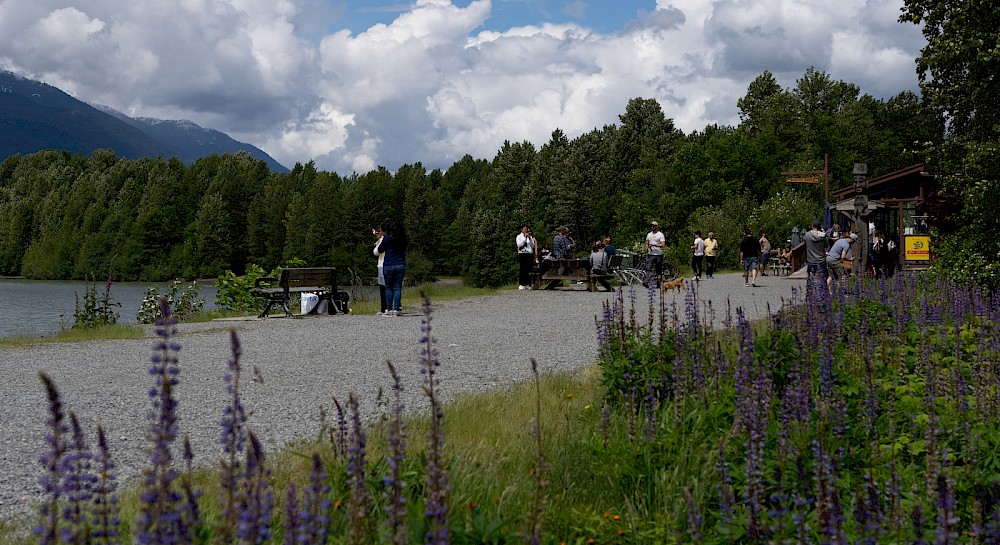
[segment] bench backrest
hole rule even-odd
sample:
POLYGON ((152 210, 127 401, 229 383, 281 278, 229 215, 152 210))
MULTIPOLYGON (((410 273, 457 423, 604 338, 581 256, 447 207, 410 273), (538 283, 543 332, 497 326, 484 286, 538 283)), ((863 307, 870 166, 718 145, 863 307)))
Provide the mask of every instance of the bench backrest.
POLYGON ((328 287, 334 290, 336 289, 336 268, 330 267, 323 267, 319 268, 285 268, 281 269, 278 283, 279 287, 328 287))

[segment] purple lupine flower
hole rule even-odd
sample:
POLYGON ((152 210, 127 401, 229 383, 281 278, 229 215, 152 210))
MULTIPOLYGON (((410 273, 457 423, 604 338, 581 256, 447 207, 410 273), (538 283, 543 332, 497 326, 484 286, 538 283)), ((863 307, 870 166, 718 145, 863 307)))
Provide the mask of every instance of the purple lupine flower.
POLYGON ((43 521, 32 530, 40 539, 41 545, 55 545, 60 538, 60 511, 59 506, 63 493, 63 478, 67 470, 66 454, 71 447, 66 437, 69 431, 59 393, 53 381, 42 371, 39 376, 45 388, 48 399, 48 416, 46 420, 48 431, 45 437, 49 449, 38 459, 46 472, 38 479, 47 500, 41 504, 40 514, 43 521))
POLYGON ((600 424, 602 439, 602 445, 604 450, 608 450, 609 444, 610 428, 611 412, 607 405, 601 407, 601 415, 600 424))
POLYGON ((693 496, 688 488, 684 488, 684 493, 687 510, 686 516, 687 522, 687 533, 690 539, 690 543, 697 545, 701 543, 703 537, 702 524, 702 516, 695 501, 693 496))
POLYGON ((227 363, 227 370, 223 378, 226 385, 227 402, 220 420, 220 439, 225 457, 221 462, 220 469, 221 473, 220 484, 223 490, 222 523, 219 530, 223 542, 230 542, 236 531, 239 515, 240 482, 247 468, 242 467, 241 455, 245 450, 248 438, 247 415, 242 404, 240 389, 241 369, 240 360, 242 353, 241 346, 235 330, 230 330, 230 342, 231 356, 227 363))
POLYGON ((202 493, 195 490, 193 484, 193 460, 194 456, 189 437, 186 433, 183 440, 183 459, 185 463, 185 474, 181 483, 184 505, 181 519, 182 529, 184 535, 192 536, 196 534, 201 523, 201 512, 197 502, 202 493))
POLYGON ((63 541, 70 543, 79 543, 87 539, 86 535, 90 524, 88 507, 91 503, 93 486, 96 479, 91 466, 93 456, 86 443, 82 428, 75 414, 71 411, 69 415, 71 435, 70 448, 66 456, 67 469, 64 475, 63 492, 65 499, 63 507, 63 517, 64 525, 60 533, 63 541))
POLYGON ((306 542, 305 538, 300 538, 298 531, 300 514, 298 504, 298 497, 295 486, 290 485, 286 488, 285 509, 285 519, 283 539, 283 545, 297 545, 301 542, 306 542))
POLYGON ((855 495, 853 515, 855 520, 859 525, 863 533, 864 538, 859 542, 865 545, 875 545, 879 543, 880 536, 885 534, 884 527, 885 514, 881 494, 873 476, 869 470, 864 476, 865 487, 863 491, 856 491, 855 495))
POLYGON ((420 342, 421 372, 424 376, 424 393, 428 398, 431 410, 429 443, 427 451, 426 485, 425 490, 425 514, 428 524, 426 539, 427 545, 447 545, 449 541, 448 501, 450 494, 447 471, 444 464, 444 418, 442 406, 438 394, 438 381, 435 370, 440 366, 437 349, 434 347, 435 339, 432 335, 432 307, 429 299, 424 295, 420 342))
POLYGON ((339 459, 346 460, 348 437, 349 436, 346 412, 340 402, 334 397, 332 398, 337 413, 335 439, 333 445, 335 456, 339 459))
POLYGON ((115 493, 117 485, 114 473, 115 465, 112 460, 103 428, 99 424, 96 429, 97 439, 97 448, 94 459, 96 467, 97 477, 93 490, 93 503, 90 517, 93 522, 93 528, 91 534, 93 545, 114 545, 120 543, 120 525, 118 499, 115 493))
POLYGON ((734 514, 735 500, 735 495, 732 484, 732 479, 729 473, 729 466, 725 459, 724 445, 720 445, 718 453, 718 458, 715 469, 718 480, 716 487, 719 497, 720 508, 723 521, 728 524, 734 523, 735 518, 734 514))
POLYGON ((392 415, 390 420, 387 441, 388 445, 386 458, 388 467, 387 473, 383 480, 385 488, 384 496, 387 519, 386 524, 391 543, 395 545, 407 545, 407 498, 405 494, 406 483, 403 478, 403 464, 405 456, 405 442, 406 436, 402 417, 405 406, 403 400, 403 385, 393 365, 389 361, 388 365, 392 379, 393 400, 392 415))
POLYGON ((348 399, 348 406, 352 426, 347 459, 347 478, 350 491, 348 503, 348 542, 352 544, 360 544, 367 541, 368 530, 366 521, 369 515, 368 495, 366 483, 366 446, 367 440, 363 428, 358 399, 352 392, 348 399))
POLYGON ((328 497, 330 489, 327 483, 327 475, 323 467, 322 459, 318 453, 314 453, 309 478, 309 486, 303 489, 302 511, 299 520, 299 535, 308 543, 315 545, 324 545, 327 541, 329 530, 331 502, 328 497))
POLYGON ((921 504, 918 502, 913 505, 910 518, 911 520, 911 527, 913 534, 912 545, 928 545, 928 542, 924 538, 925 534, 924 525, 924 518, 921 504))
POLYGON ((544 454, 541 416, 542 412, 541 403, 542 396, 537 361, 532 357, 530 360, 536 391, 535 399, 536 403, 535 410, 535 415, 531 420, 531 434, 534 440, 536 464, 532 471, 534 479, 534 485, 531 508, 528 514, 527 542, 531 545, 542 545, 542 525, 546 500, 545 488, 548 484, 545 475, 548 469, 544 454))
POLYGON ((173 389, 178 383, 179 368, 176 354, 180 349, 180 345, 171 339, 177 332, 175 319, 165 297, 160 298, 161 317, 156 320, 156 334, 159 339, 154 344, 149 373, 155 381, 149 392, 152 408, 149 414, 150 424, 147 437, 151 444, 148 450, 149 467, 145 469, 142 487, 140 512, 137 522, 137 541, 143 545, 169 545, 185 542, 178 503, 182 497, 176 489, 177 472, 172 463, 171 445, 177 436, 176 400, 173 395, 173 389))
POLYGON ((265 466, 265 456, 261 443, 251 431, 247 433, 247 443, 244 482, 237 504, 238 513, 235 537, 245 543, 253 545, 261 545, 271 538, 273 497, 269 487, 269 472, 265 466))
MULTIPOLYGON (((954 483, 942 472, 937 475, 937 498, 935 504, 937 510, 935 536, 935 545, 951 545, 958 542, 958 525, 960 519, 956 511, 957 502, 954 491, 954 483)), ((947 452, 944 457, 947 459, 947 452)))
MULTIPOLYGON (((644 421, 643 430, 647 443, 652 443, 655 437, 658 424, 659 403, 654 386, 653 380, 648 380, 646 385, 645 394, 643 400, 644 421)), ((679 401, 675 405, 682 405, 679 401)))
POLYGON ((843 528, 843 516, 835 474, 834 461, 819 442, 814 440, 813 449, 817 464, 815 476, 816 486, 816 504, 818 527, 824 543, 846 543, 843 528))

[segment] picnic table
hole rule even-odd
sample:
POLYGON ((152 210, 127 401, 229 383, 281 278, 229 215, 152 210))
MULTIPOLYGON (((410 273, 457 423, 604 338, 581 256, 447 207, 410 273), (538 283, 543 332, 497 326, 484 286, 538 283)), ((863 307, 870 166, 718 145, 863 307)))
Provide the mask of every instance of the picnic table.
POLYGON ((536 275, 533 289, 541 289, 544 282, 549 282, 543 289, 550 290, 555 289, 567 281, 575 281, 585 284, 590 292, 598 292, 597 285, 600 279, 607 280, 614 277, 610 274, 592 274, 590 270, 590 259, 556 259, 551 261, 551 267, 543 274, 536 275))

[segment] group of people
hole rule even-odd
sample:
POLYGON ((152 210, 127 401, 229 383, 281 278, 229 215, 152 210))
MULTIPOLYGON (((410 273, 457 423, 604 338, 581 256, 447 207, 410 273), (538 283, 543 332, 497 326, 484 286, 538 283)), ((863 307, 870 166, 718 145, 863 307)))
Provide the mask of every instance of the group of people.
POLYGON ((388 220, 379 226, 372 228, 372 234, 376 238, 372 252, 378 259, 377 263, 378 281, 380 297, 380 316, 399 316, 401 311, 401 302, 402 286, 405 275, 406 267, 405 254, 408 244, 405 231, 400 223, 394 220, 388 220))
MULTIPOLYGON (((519 269, 518 290, 531 290, 533 284, 532 273, 545 274, 559 259, 572 259, 578 244, 570 235, 570 229, 566 226, 557 227, 551 250, 546 247, 540 247, 528 226, 522 226, 514 241, 517 248, 519 269)), ((597 281, 610 292, 612 288, 603 276, 610 270, 610 258, 617 252, 611 244, 611 238, 607 236, 594 243, 591 248, 589 270, 597 277, 597 281)), ((556 271, 560 274, 564 271, 556 271)))
POLYGON ((811 230, 805 233, 807 272, 811 277, 822 278, 828 288, 835 282, 842 283, 850 273, 856 272, 878 277, 882 276, 893 277, 899 258, 899 250, 894 236, 885 237, 881 231, 870 228, 872 239, 868 254, 867 271, 854 271, 855 249, 859 236, 855 233, 841 235, 839 226, 835 224, 829 229, 823 230, 820 221, 814 221, 811 230))

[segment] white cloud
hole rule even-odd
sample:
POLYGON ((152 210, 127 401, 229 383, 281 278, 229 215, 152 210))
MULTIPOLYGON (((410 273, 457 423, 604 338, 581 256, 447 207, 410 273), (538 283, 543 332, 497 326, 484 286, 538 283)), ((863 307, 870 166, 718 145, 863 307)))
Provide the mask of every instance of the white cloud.
POLYGON ((846 0, 838 3, 813 0, 646 0, 633 21, 615 33, 603 34, 590 30, 585 19, 592 11, 584 0, 560 2, 560 10, 580 18, 578 24, 534 24, 494 32, 482 29, 496 7, 490 0, 473 0, 462 8, 447 0, 417 0, 391 21, 356 34, 331 27, 326 17, 344 17, 344 7, 316 0, 130 0, 0 0, 0 65, 56 85, 88 101, 106 104, 133 115, 190 119, 260 146, 287 166, 315 158, 318 168, 347 172, 420 161, 430 168, 445 167, 467 153, 490 160, 504 140, 545 143, 556 127, 573 136, 617 121, 630 97, 655 98, 680 129, 692 131, 711 123, 736 123, 736 102, 753 78, 768 69, 787 87, 811 66, 860 85, 862 91, 885 97, 916 86, 912 63, 922 42, 917 27, 894 22, 902 0, 846 0))

